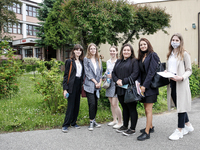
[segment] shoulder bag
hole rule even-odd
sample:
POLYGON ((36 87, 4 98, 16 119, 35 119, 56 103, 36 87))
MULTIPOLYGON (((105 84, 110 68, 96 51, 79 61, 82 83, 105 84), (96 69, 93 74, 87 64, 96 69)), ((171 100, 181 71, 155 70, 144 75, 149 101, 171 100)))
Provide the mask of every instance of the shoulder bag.
POLYGON ((151 87, 154 88, 158 88, 169 84, 169 79, 167 78, 165 78, 161 76, 158 74, 157 73, 157 72, 161 72, 165 70, 165 63, 163 63, 159 62, 154 76, 151 82, 151 87))
POLYGON ((110 82, 112 81, 108 82, 106 79, 103 83, 102 88, 106 89, 110 87, 110 82))
POLYGON ((140 96, 137 92, 136 86, 134 82, 133 82, 131 77, 129 78, 127 79, 129 79, 129 83, 130 83, 125 93, 124 102, 124 103, 128 103, 135 102, 142 100, 142 96, 140 96))

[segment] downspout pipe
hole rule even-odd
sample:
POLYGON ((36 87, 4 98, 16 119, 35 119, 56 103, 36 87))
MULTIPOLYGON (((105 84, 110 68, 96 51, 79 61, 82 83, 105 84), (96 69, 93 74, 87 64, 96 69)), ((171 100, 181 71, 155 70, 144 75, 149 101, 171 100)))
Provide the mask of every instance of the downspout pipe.
POLYGON ((198 14, 198 65, 200 68, 200 21, 199 23, 200 19, 200 11, 198 14))

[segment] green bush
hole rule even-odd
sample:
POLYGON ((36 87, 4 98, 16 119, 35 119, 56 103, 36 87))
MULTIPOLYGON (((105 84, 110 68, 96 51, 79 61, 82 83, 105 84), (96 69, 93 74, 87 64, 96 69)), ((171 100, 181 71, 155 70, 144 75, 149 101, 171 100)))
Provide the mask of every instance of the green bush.
POLYGON ((103 73, 106 71, 106 62, 102 61, 103 73))
POLYGON ((3 55, 7 58, 6 60, 1 62, 0 65, 0 98, 5 97, 12 96, 12 95, 17 93, 19 89, 18 86, 18 84, 17 77, 21 75, 23 72, 20 68, 21 64, 22 66, 22 61, 17 59, 15 59, 13 52, 14 54, 14 52, 7 41, 3 41, 1 42, 0 43, 0 59, 3 55))
POLYGON ((191 93, 192 97, 195 97, 200 95, 200 67, 199 69, 198 65, 194 64, 192 64, 192 74, 189 78, 191 93))
POLYGON ((106 108, 110 108, 110 103, 108 97, 105 96, 106 89, 102 88, 101 89, 100 94, 99 103, 98 103, 101 107, 106 108))
POLYGON ((53 59, 49 62, 41 61, 38 62, 39 68, 38 66, 37 70, 41 75, 42 80, 37 80, 36 78, 32 78, 33 81, 35 81, 35 91, 41 94, 42 95, 41 104, 42 104, 45 111, 50 111, 51 113, 64 112, 65 108, 67 104, 67 101, 63 96, 62 84, 63 78, 60 73, 59 64, 55 59, 53 59), (47 64, 51 65, 51 70, 48 70, 45 64, 45 63, 49 63, 47 64))

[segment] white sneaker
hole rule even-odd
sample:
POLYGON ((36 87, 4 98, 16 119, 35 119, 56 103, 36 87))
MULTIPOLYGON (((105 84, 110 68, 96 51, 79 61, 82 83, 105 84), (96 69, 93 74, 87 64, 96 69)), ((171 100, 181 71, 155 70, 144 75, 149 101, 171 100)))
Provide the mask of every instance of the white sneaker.
POLYGON ((118 129, 124 124, 117 124, 113 126, 113 129, 118 129))
POLYGON ((185 125, 185 129, 189 132, 195 131, 194 130, 194 129, 191 123, 190 122, 190 126, 185 125))
POLYGON ((169 137, 170 140, 179 140, 179 138, 183 138, 183 129, 181 132, 177 129, 176 129, 173 134, 172 133, 169 137))
POLYGON ((184 135, 188 134, 188 130, 187 130, 184 128, 182 128, 182 131, 183 135, 184 135))
POLYGON ((117 122, 113 122, 113 121, 109 123, 108 122, 108 126, 113 126, 117 124, 117 122))

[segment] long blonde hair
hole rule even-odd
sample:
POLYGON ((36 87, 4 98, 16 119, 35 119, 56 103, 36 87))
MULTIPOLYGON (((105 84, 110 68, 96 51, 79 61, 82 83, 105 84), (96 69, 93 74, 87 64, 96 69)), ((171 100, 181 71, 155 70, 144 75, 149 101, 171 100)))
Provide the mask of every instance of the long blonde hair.
POLYGON ((169 47, 169 51, 167 55, 167 60, 168 60, 170 56, 172 51, 173 51, 174 48, 171 46, 171 42, 173 37, 176 36, 179 38, 180 42, 180 46, 178 48, 177 55, 178 59, 183 60, 184 56, 184 52, 186 51, 184 48, 184 43, 182 35, 179 33, 175 33, 177 34, 173 34, 170 40, 169 47))
POLYGON ((86 58, 91 59, 92 55, 90 51, 90 47, 93 46, 96 48, 96 52, 95 57, 98 61, 99 65, 100 70, 101 69, 101 65, 100 58, 98 52, 98 50, 96 44, 92 43, 91 42, 88 46, 86 56, 86 58))

